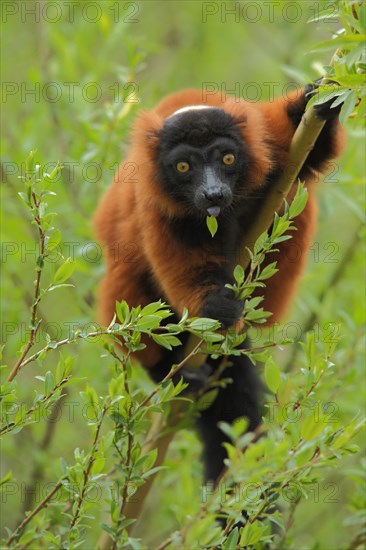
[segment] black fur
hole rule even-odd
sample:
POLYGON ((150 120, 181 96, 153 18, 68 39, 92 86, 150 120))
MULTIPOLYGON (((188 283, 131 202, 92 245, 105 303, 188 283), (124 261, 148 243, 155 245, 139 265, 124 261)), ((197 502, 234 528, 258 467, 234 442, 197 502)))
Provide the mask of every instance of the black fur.
POLYGON ((227 329, 235 324, 242 317, 244 306, 244 302, 236 299, 231 289, 223 287, 216 291, 209 293, 206 298, 202 310, 202 316, 205 317, 217 319, 221 324, 224 329, 227 329))
MULTIPOLYGON (((169 154, 176 146, 183 143, 195 147, 203 148, 211 144, 215 138, 221 137, 231 139, 237 142, 239 146, 243 146, 241 135, 236 120, 220 108, 210 107, 205 109, 199 110, 199 123, 197 123, 197 111, 193 110, 174 115, 165 120, 164 126, 160 134, 161 153, 169 154)), ((242 124, 246 121, 240 121, 242 124)))
MULTIPOLYGON (((220 219, 231 208, 235 197, 235 192, 245 180, 245 170, 251 160, 240 132, 237 121, 221 109, 214 108, 200 109, 199 124, 196 111, 173 115, 166 120, 159 136, 158 159, 159 180, 169 196, 183 205, 192 218, 203 221, 209 207, 216 206, 221 208, 220 219), (223 158, 226 153, 233 153, 236 161, 231 165, 224 164, 223 158), (182 173, 177 170, 178 162, 187 162, 190 167, 189 171, 182 173)), ((194 228, 200 229, 195 223, 194 228)))
MULTIPOLYGON (((216 481, 222 471, 226 453, 223 443, 229 440, 217 426, 219 422, 233 423, 237 418, 246 417, 249 422, 248 430, 254 431, 261 421, 261 405, 262 387, 256 369, 247 356, 243 355, 228 358, 231 365, 222 372, 220 379, 230 379, 231 383, 227 384, 225 388, 221 388, 214 402, 206 409, 201 412, 197 425, 204 444, 203 451, 203 456, 205 468, 205 481, 216 481)), ((207 362, 216 369, 218 362, 211 359, 207 362)), ((243 347, 249 346, 249 342, 244 342, 243 347)))
POLYGON ((207 228, 205 216, 197 217, 197 215, 187 215, 181 218, 173 218, 168 221, 171 230, 174 236, 181 244, 194 249, 216 248, 224 253, 225 249, 233 242, 240 229, 236 219, 237 215, 230 211, 227 216, 223 213, 219 218, 220 227, 220 231, 215 235, 215 239, 213 240, 207 228))
POLYGON ((227 283, 232 281, 233 277, 232 272, 229 268, 227 270, 223 269, 219 270, 217 264, 213 263, 207 262, 204 267, 196 271, 193 275, 192 281, 195 288, 200 287, 206 288, 213 284, 218 283, 223 286, 227 283))

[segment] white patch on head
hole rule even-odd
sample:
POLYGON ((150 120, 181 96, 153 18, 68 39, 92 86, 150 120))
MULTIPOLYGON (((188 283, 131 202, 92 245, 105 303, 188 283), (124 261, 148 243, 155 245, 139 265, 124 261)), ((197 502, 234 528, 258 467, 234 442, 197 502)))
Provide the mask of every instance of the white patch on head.
POLYGON ((211 106, 205 105, 190 105, 179 109, 173 113, 168 117, 166 118, 168 119, 176 115, 191 111, 205 109, 209 109, 216 108, 211 106))

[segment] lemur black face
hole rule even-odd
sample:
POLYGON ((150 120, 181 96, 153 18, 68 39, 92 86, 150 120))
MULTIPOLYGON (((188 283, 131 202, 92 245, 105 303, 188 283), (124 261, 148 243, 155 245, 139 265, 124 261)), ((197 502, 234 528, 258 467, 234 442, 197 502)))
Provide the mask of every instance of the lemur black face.
POLYGON ((217 216, 232 204, 235 195, 235 191, 242 182, 245 166, 248 161, 248 156, 236 121, 221 109, 197 106, 178 111, 166 120, 160 135, 158 155, 159 178, 161 183, 170 196, 188 208, 190 212, 195 213, 201 216, 210 215, 217 216))

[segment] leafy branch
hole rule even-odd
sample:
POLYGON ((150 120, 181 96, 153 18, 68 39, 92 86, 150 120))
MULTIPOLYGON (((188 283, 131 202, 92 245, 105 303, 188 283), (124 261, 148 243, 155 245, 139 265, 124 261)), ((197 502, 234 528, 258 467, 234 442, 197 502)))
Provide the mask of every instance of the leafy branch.
POLYGON ((47 507, 51 500, 54 495, 61 489, 63 483, 64 477, 57 482, 53 488, 44 498, 34 509, 31 513, 29 513, 14 531, 8 539, 7 538, 6 545, 7 547, 11 547, 12 543, 18 540, 25 528, 41 510, 47 507))
POLYGON ((71 520, 70 527, 71 531, 76 525, 80 518, 81 510, 83 502, 85 498, 92 469, 98 449, 98 445, 99 441, 102 424, 109 407, 109 404, 106 403, 102 408, 99 420, 96 426, 95 434, 89 458, 87 462, 86 469, 83 470, 83 481, 81 490, 77 501, 76 508, 71 520))
POLYGON ((8 377, 8 381, 12 381, 18 373, 26 356, 35 343, 35 338, 42 320, 37 318, 37 311, 38 305, 41 299, 41 279, 44 262, 46 255, 46 246, 47 238, 49 238, 48 231, 52 231, 50 224, 51 215, 46 213, 47 204, 44 200, 45 195, 56 194, 51 191, 44 189, 45 184, 53 181, 61 170, 62 166, 58 163, 51 174, 45 174, 39 178, 39 165, 34 166, 35 158, 35 151, 32 151, 26 161, 26 175, 21 177, 25 183, 25 192, 18 193, 27 206, 33 218, 33 222, 36 226, 38 231, 40 252, 37 261, 37 273, 34 285, 34 293, 33 302, 31 307, 30 332, 29 338, 13 368, 8 377))

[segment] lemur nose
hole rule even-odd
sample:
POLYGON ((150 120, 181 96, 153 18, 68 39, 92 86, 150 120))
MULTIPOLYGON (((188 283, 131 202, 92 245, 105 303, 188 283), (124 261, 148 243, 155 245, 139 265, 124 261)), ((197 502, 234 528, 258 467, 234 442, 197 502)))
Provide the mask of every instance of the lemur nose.
POLYGON ((211 202, 219 202, 223 197, 223 195, 222 190, 218 189, 214 189, 210 190, 206 190, 204 193, 206 199, 211 202))

